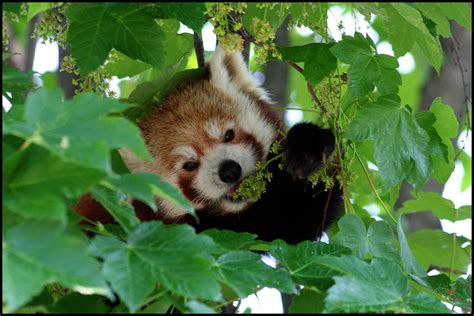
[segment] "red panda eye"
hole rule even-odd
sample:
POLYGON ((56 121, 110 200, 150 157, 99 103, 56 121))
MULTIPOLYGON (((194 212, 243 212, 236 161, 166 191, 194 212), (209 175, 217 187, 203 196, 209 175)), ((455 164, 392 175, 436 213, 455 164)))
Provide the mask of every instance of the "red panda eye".
POLYGON ((231 130, 229 130, 225 133, 224 140, 225 142, 229 142, 233 140, 234 138, 234 132, 231 128, 231 130))
POLYGON ((197 162, 187 162, 183 165, 183 169, 185 169, 187 171, 192 171, 196 169, 199 165, 199 163, 197 162))

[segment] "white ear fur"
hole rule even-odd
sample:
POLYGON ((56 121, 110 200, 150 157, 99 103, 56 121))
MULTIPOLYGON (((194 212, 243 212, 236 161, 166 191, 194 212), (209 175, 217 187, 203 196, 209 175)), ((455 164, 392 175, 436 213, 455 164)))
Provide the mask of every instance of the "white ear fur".
POLYGON ((210 82, 215 86, 224 90, 230 83, 231 79, 225 65, 225 58, 227 53, 219 46, 217 46, 215 51, 209 64, 211 76, 210 82))
POLYGON ((273 103, 264 89, 260 88, 258 84, 249 71, 240 52, 229 53, 219 46, 218 46, 215 51, 213 56, 209 64, 211 76, 210 83, 224 91, 229 91, 229 88, 237 90, 267 102, 273 103))

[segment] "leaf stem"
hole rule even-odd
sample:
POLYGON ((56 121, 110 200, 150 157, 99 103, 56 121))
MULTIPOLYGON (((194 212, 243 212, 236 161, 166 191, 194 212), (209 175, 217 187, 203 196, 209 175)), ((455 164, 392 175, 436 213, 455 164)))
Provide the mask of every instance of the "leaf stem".
POLYGON ((143 305, 142 303, 142 307, 144 307, 150 304, 154 301, 158 299, 167 293, 167 291, 161 291, 163 292, 158 292, 158 293, 149 297, 143 305))
POLYGON ((363 170, 374 193, 381 204, 385 211, 393 221, 394 223, 398 223, 395 217, 389 209, 388 209, 378 193, 365 166, 365 165, 357 152, 354 145, 352 147, 359 162, 363 169, 363 170))
MULTIPOLYGON (((453 276, 454 272, 454 265, 456 250, 456 236, 457 238, 455 231, 453 231, 452 246, 451 258, 450 267, 450 272, 453 276)), ((456 221, 456 217, 457 213, 455 211, 454 218, 454 222, 456 221)))
POLYGON ((25 140, 20 147, 19 150, 22 151, 29 147, 32 143, 32 139, 30 138, 29 138, 25 140))

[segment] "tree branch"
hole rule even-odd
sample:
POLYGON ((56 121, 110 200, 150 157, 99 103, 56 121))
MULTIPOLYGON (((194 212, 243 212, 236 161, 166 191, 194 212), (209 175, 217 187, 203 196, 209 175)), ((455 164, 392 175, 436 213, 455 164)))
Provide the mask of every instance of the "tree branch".
MULTIPOLYGON (((310 94, 312 98, 320 108, 323 112, 324 110, 324 108, 323 108, 321 103, 314 90, 313 86, 309 83, 307 81, 307 89, 310 94)), ((303 75, 304 75, 303 72, 304 70, 299 66, 295 63, 291 61, 287 61, 288 64, 299 72, 303 75)))
POLYGON ((194 47, 196 52, 196 56, 198 64, 199 67, 202 68, 205 66, 205 57, 204 53, 203 42, 200 36, 195 31, 193 35, 194 39, 194 47))

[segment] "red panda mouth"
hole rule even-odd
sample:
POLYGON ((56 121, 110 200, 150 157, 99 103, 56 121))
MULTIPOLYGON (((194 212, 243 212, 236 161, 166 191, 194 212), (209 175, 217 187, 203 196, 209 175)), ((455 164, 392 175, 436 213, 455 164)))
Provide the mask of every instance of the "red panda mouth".
POLYGON ((224 199, 231 202, 235 202, 236 203, 242 201, 246 199, 240 197, 238 198, 235 197, 235 194, 236 195, 241 183, 242 183, 244 179, 241 179, 234 185, 230 188, 228 192, 224 195, 224 199))

